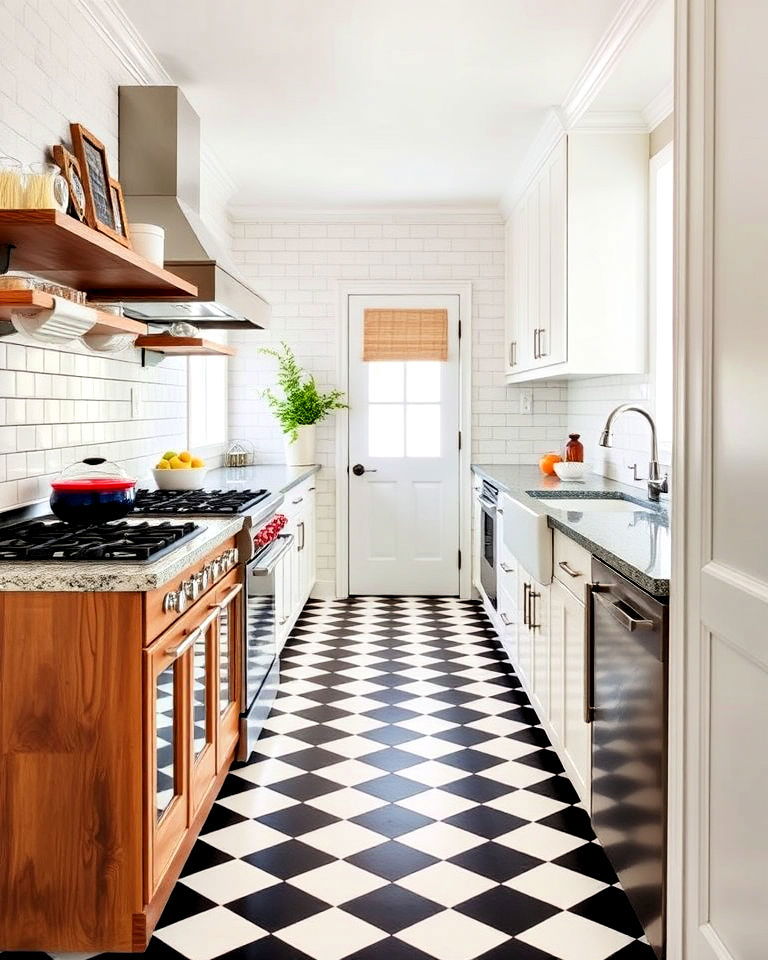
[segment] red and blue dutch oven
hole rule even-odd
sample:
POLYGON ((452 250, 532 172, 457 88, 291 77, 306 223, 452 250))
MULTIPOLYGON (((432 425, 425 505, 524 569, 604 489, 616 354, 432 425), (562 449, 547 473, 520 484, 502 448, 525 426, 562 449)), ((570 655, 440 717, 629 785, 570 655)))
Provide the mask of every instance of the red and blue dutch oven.
POLYGON ((52 489, 50 504, 52 512, 61 520, 75 526, 93 526, 122 518, 133 509, 136 483, 120 466, 103 458, 92 457, 71 465, 63 470, 59 477, 51 483, 52 489))

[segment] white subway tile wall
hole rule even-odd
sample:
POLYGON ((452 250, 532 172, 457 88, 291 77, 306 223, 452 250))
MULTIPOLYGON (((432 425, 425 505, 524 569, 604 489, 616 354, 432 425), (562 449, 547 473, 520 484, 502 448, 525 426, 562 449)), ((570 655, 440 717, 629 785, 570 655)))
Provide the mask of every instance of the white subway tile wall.
MULTIPOLYGON (((141 476, 164 449, 186 444, 186 361, 174 357, 155 367, 141 368, 139 351, 130 349, 112 357, 92 353, 84 347, 43 348, 18 336, 0 340, 0 510, 47 496, 51 477, 69 462, 96 454, 120 460, 134 475, 141 476), (131 389, 138 391, 139 417, 131 418, 131 389)), ((69 121, 80 121, 106 143, 112 175, 118 175, 118 84, 135 82, 99 37, 76 3, 0 0, 0 13, 5 41, 0 66, 0 155, 10 155, 26 163, 43 159, 52 143, 69 142, 69 121)), ((225 202, 219 182, 205 176, 202 185, 202 215, 219 237, 228 241, 225 202)))
MULTIPOLYGON (((569 432, 580 432, 585 448, 585 459, 592 463, 596 472, 619 481, 646 489, 651 446, 649 426, 642 417, 635 414, 626 414, 614 421, 611 448, 599 447, 598 440, 608 416, 615 407, 625 402, 636 403, 655 415, 655 401, 652 375, 621 375, 570 381, 568 388, 567 419, 569 432), (633 479, 632 464, 637 465, 638 482, 633 479)), ((671 474, 671 450, 662 445, 659 452, 663 470, 671 474)))
MULTIPOLYGON (((274 381, 274 361, 259 354, 257 348, 286 340, 323 388, 338 383, 337 367, 338 283, 344 280, 470 280, 473 290, 472 455, 474 461, 505 463, 535 463, 542 451, 562 446, 566 424, 567 386, 545 382, 534 385, 534 414, 520 414, 520 389, 504 383, 504 232, 501 217, 494 214, 467 214, 426 216, 383 214, 366 222, 338 219, 321 222, 284 221, 234 222, 234 254, 244 275, 273 305, 273 320, 269 333, 233 334, 230 341, 239 350, 230 367, 230 435, 255 442, 258 461, 279 462, 284 457, 281 433, 260 392, 274 381)), ((335 433, 332 419, 318 427, 318 458, 324 467, 318 477, 318 581, 329 591, 335 576, 335 433)))

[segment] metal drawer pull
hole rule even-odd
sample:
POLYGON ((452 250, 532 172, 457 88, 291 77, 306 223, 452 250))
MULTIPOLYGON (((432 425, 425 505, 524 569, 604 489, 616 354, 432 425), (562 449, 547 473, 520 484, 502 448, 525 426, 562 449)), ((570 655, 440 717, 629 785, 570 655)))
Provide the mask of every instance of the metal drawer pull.
POLYGON ((220 609, 217 604, 215 610, 204 619, 195 630, 190 633, 178 646, 168 649, 168 655, 175 659, 181 657, 200 638, 219 615, 220 609))
POLYGON ((501 561, 500 566, 503 572, 507 573, 511 573, 515 570, 501 561))
POLYGON ((216 608, 223 611, 234 599, 243 588, 242 584, 238 582, 226 596, 225 598, 216 605, 216 608))
POLYGON ((500 617, 504 625, 508 626, 511 625, 511 622, 507 616, 505 612, 500 612, 500 617))
POLYGON ((299 503, 303 502, 303 497, 300 497, 293 500, 292 499, 292 504, 295 505, 299 504, 299 503))
POLYGON ((576 578, 582 576, 581 572, 573 570, 570 566, 567 561, 559 561, 558 566, 563 570, 570 576, 576 578))
POLYGON ((528 593, 530 608, 528 626, 529 624, 530 629, 538 629, 540 625, 534 622, 536 610, 535 603, 536 598, 540 597, 540 594, 529 587, 529 593, 528 593))
POLYGON ((316 486, 312 486, 308 488, 308 492, 313 492, 316 490, 316 486))
POLYGON ((528 595, 530 589, 530 585, 526 582, 524 585, 523 610, 523 622, 525 626, 529 625, 528 595))

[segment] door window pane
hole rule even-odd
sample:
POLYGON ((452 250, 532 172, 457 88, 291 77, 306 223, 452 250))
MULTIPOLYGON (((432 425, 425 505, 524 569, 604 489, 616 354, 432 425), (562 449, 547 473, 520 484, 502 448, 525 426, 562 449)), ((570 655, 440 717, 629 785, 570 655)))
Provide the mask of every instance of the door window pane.
POLYGON ((414 361, 406 364, 406 400, 410 403, 437 403, 441 400, 440 392, 442 363, 434 361, 414 361))
POLYGON ((406 412, 406 456, 411 457, 440 457, 440 404, 408 404, 406 412))
POLYGON ((404 453, 404 404, 370 404, 369 409, 369 435, 368 440, 370 457, 402 457, 404 453))
POLYGON ((389 403, 402 402, 404 393, 404 382, 405 364, 401 362, 378 361, 368 363, 369 391, 369 402, 389 403))
POLYGON ((172 664, 157 676, 155 693, 156 731, 156 814, 158 822, 175 795, 176 769, 176 760, 174 748, 175 688, 174 682, 175 674, 174 665, 172 664))

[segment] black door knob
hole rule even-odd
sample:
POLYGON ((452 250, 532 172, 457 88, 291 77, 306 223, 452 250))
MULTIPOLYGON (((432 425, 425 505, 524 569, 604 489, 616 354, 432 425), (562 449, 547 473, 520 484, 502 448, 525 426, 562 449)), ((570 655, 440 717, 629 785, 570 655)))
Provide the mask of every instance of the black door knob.
POLYGON ((365 472, 365 467, 361 464, 355 464, 352 468, 353 474, 357 476, 362 476, 365 472))

